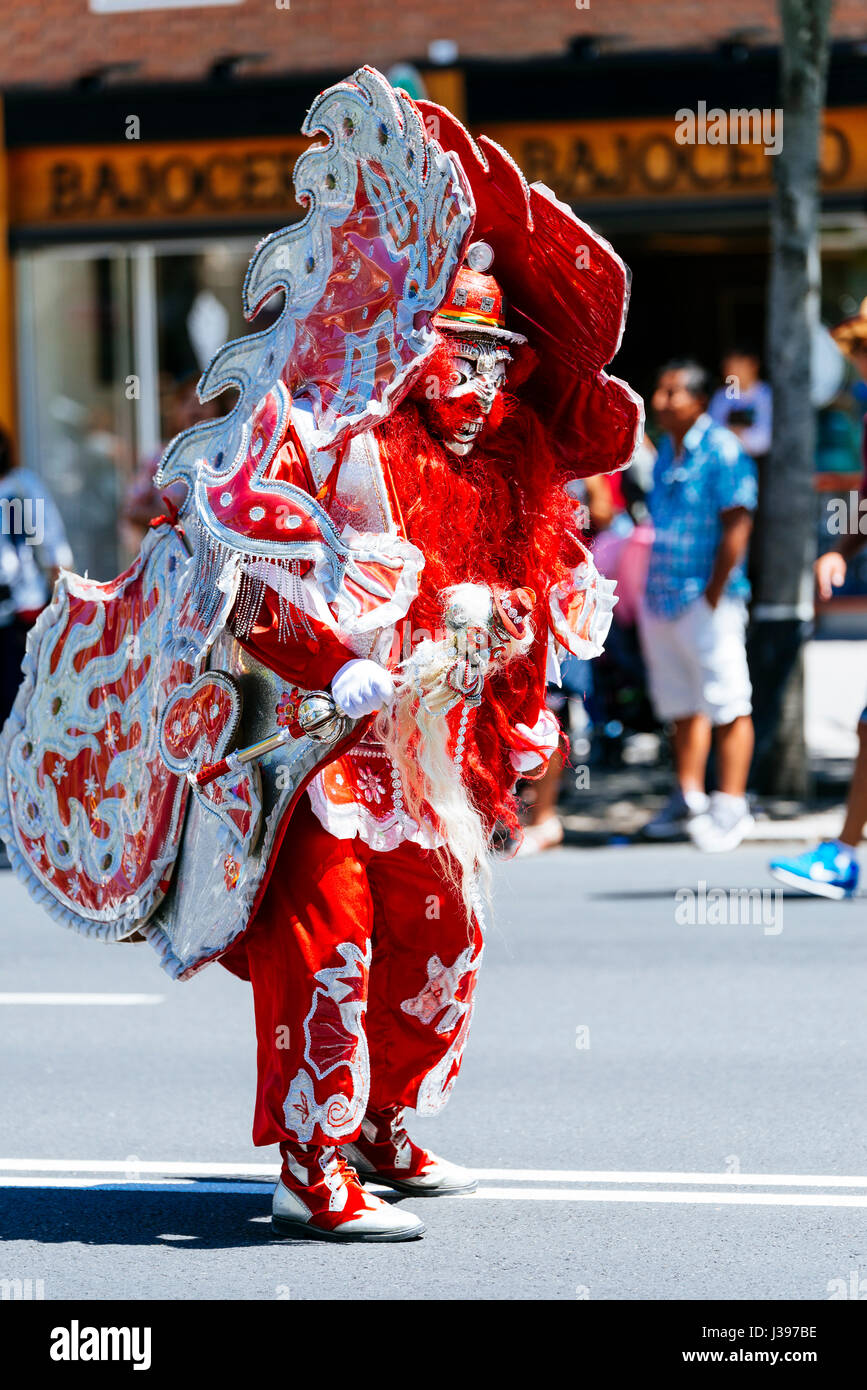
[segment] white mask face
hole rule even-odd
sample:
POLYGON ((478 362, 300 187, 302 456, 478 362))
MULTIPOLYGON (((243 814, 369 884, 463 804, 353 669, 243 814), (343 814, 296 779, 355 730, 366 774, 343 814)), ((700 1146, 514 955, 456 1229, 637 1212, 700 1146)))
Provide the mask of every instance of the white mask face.
POLYGON ((462 456, 469 454, 499 394, 505 388, 507 365, 511 359, 508 349, 494 340, 457 338, 454 361, 454 371, 457 378, 446 393, 446 398, 452 400, 467 396, 476 398, 477 414, 468 418, 456 432, 443 440, 444 446, 457 455, 462 456))

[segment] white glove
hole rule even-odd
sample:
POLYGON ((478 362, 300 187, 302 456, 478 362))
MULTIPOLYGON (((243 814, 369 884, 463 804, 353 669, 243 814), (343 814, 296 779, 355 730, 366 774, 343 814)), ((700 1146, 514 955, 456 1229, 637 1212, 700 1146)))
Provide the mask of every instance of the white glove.
POLYGON ((344 664, 337 672, 331 681, 331 692, 339 711, 353 719, 376 712, 392 701, 395 693, 394 682, 389 672, 376 662, 365 659, 353 659, 344 664))
POLYGON ((538 751, 528 750, 511 750, 510 761, 514 770, 519 773, 525 773, 539 766, 541 762, 550 757, 558 746, 560 735, 559 723, 548 710, 543 710, 532 728, 522 723, 515 725, 516 730, 524 739, 532 742, 538 751))

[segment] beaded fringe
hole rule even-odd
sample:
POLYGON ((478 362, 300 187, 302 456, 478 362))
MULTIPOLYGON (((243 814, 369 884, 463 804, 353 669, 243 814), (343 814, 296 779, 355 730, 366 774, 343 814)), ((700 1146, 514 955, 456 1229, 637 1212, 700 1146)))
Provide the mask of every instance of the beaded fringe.
MULTIPOLYGON (((235 607, 234 628, 237 636, 243 639, 249 637, 260 613, 267 585, 264 580, 249 572, 249 567, 261 562, 263 557, 234 550, 210 535, 201 525, 195 527, 194 572, 192 588, 195 610, 206 629, 215 620, 224 596, 218 585, 225 563, 233 553, 240 555, 243 571, 235 607)), ((314 634, 304 607, 301 583, 301 561, 282 557, 271 561, 281 571, 278 593, 278 640, 285 643, 298 639, 298 625, 312 639, 314 634)))

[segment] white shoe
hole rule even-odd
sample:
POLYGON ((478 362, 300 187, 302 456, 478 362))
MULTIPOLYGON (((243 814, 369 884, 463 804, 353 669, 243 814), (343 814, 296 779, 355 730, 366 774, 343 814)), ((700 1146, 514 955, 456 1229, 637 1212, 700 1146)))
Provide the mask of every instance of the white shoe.
POLYGON ((272 1228, 276 1234, 298 1238, 348 1242, 394 1242, 415 1239, 424 1234, 425 1227, 418 1217, 403 1211, 366 1192, 355 1172, 335 1149, 311 1151, 317 1156, 324 1155, 321 1163, 322 1177, 300 1170, 297 1180, 291 1162, 287 1186, 282 1175, 275 1188, 272 1205, 272 1228))
POLYGON ((440 1158, 429 1151, 425 1151, 424 1169, 413 1175, 400 1175, 392 1168, 385 1172, 376 1168, 354 1144, 343 1145, 343 1153, 355 1169, 362 1181, 371 1180, 407 1194, 423 1197, 444 1196, 470 1193, 477 1189, 477 1181, 470 1171, 440 1158))
POLYGON ((693 819, 706 813, 709 807, 709 798, 702 792, 693 789, 685 793, 677 787, 663 808, 642 827, 641 834, 650 839, 663 841, 679 839, 687 832, 693 819))
POLYGON ((754 824, 747 799, 714 792, 708 812, 695 817, 688 824, 688 834, 696 848, 707 853, 718 853, 731 851, 738 847, 754 824))
POLYGON ((527 857, 556 847, 562 843, 564 836, 563 825, 555 814, 536 825, 531 825, 524 828, 523 838, 516 852, 515 857, 527 857))

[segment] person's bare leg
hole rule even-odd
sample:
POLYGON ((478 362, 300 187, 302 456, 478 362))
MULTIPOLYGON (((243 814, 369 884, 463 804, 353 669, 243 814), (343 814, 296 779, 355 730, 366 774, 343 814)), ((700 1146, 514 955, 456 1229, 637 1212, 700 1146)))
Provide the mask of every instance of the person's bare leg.
POLYGON ((563 827, 556 811, 561 775, 564 762, 560 748, 554 751, 544 775, 533 783, 535 796, 527 817, 522 840, 517 852, 520 857, 554 848, 562 842, 564 835, 563 827))
POLYGON ((711 726, 708 718, 700 713, 675 720, 672 741, 676 775, 679 786, 684 793, 692 791, 704 792, 707 764, 711 743, 711 726))
POLYGON ((858 727, 859 737, 859 750, 853 774, 847 805, 846 820, 839 838, 841 842, 854 848, 860 844, 867 821, 867 722, 861 722, 858 727))
POLYGON ((562 753, 558 747, 553 755, 543 776, 534 782, 535 798, 528 817, 528 826, 536 826, 542 824, 555 814, 563 765, 562 753))
POLYGON ((745 715, 737 718, 727 725, 718 727, 716 732, 719 791, 727 795, 742 799, 745 795, 754 746, 754 730, 751 716, 745 715))

